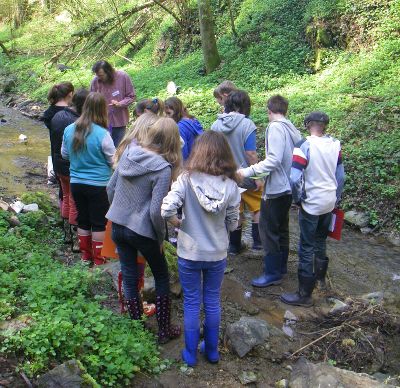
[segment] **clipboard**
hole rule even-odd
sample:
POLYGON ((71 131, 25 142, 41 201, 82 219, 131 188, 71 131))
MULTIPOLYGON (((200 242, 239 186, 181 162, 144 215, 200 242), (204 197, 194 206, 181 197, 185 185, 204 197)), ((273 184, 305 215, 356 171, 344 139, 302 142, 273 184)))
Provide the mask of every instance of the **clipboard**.
POLYGON ((329 229, 328 237, 332 237, 330 238, 340 241, 341 239, 343 225, 344 219, 344 211, 340 209, 336 208, 332 211, 332 217, 329 229))

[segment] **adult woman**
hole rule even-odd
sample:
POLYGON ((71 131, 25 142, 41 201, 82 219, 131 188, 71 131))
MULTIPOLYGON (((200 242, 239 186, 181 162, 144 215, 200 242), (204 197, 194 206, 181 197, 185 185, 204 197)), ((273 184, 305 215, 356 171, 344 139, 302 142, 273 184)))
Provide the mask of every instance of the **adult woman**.
POLYGON ((101 254, 105 231, 106 220, 105 215, 109 207, 106 190, 107 184, 112 173, 111 167, 115 149, 112 139, 106 128, 108 128, 106 99, 99 93, 92 92, 87 97, 82 109, 82 113, 78 120, 65 129, 61 151, 63 158, 70 159, 70 175, 71 191, 78 210, 78 235, 83 261, 93 261, 95 265, 102 265, 105 261, 101 254))
POLYGON ((135 99, 135 91, 128 74, 123 71, 117 70, 114 69, 111 64, 106 61, 98 61, 93 65, 92 70, 96 75, 91 84, 90 91, 99 92, 105 97, 108 107, 108 112, 109 126, 114 144, 117 148, 124 135, 129 119, 129 114, 128 107, 135 99))
POLYGON ((182 102, 179 98, 175 97, 169 97, 165 102, 165 112, 167 116, 173 118, 178 125, 180 135, 184 142, 182 149, 182 156, 185 161, 189 157, 195 138, 203 132, 202 126, 198 120, 188 113, 182 102))
MULTIPOLYGON (((71 234, 75 235, 77 220, 77 212, 70 188, 70 173, 69 171, 70 165, 69 161, 62 158, 61 151, 62 141, 65 128, 77 120, 82 112, 83 105, 87 96, 90 93, 85 89, 80 89, 72 96, 72 107, 67 107, 55 114, 51 121, 52 143, 52 147, 54 151, 53 160, 53 168, 60 183, 62 191, 61 215, 65 223, 69 223, 66 226, 71 234)), ((76 247, 76 238, 72 238, 73 250, 79 252, 79 244, 77 249, 76 247)))
POLYGON ((163 343, 180 335, 180 328, 170 325, 170 306, 168 269, 163 250, 163 242, 165 235, 165 223, 161 215, 161 204, 164 197, 168 192, 172 177, 180 164, 180 140, 177 126, 171 118, 159 118, 156 122, 148 128, 146 137, 138 144, 136 140, 132 141, 126 148, 119 161, 107 188, 108 197, 111 203, 107 218, 113 222, 112 237, 117 246, 124 283, 124 290, 127 308, 132 319, 136 320, 140 319, 143 313, 142 302, 137 288, 138 278, 137 253, 141 252, 148 263, 154 276, 157 296, 156 307, 156 312, 159 329, 158 336, 159 342, 163 343))

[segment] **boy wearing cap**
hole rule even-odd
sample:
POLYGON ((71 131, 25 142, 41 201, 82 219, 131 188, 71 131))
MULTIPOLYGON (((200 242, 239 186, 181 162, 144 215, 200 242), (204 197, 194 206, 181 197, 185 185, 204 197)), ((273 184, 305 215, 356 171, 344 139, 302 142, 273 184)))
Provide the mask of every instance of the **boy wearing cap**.
POLYGON ((281 294, 281 300, 286 304, 310 307, 313 303, 311 296, 317 279, 321 284, 325 286, 325 278, 328 266, 328 259, 326 255, 326 240, 328 235, 333 209, 340 199, 343 188, 345 175, 342 160, 340 142, 332 137, 324 134, 330 118, 323 112, 315 111, 306 116, 304 124, 311 134, 296 145, 294 151, 290 178, 294 203, 300 206, 299 217, 300 235, 298 273, 299 287, 297 292, 281 294))

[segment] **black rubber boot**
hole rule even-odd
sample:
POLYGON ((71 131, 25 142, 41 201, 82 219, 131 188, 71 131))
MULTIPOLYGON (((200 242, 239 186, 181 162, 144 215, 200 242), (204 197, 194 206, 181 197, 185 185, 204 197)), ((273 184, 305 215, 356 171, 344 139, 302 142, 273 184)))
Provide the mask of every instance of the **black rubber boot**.
POLYGON ((64 237, 64 241, 63 239, 64 244, 71 244, 72 242, 72 231, 71 226, 68 221, 68 219, 63 219, 63 225, 64 237))
POLYGON ((324 291, 327 290, 326 277, 327 270, 328 268, 329 258, 327 257, 323 258, 319 258, 315 257, 315 274, 317 282, 318 285, 320 289, 324 291))
POLYGON ((232 232, 230 232, 230 241, 229 245, 228 252, 231 255, 236 255, 240 253, 246 248, 245 244, 243 244, 241 240, 242 236, 242 228, 241 226, 232 232))
POLYGON ((282 256, 281 267, 281 274, 283 275, 287 274, 287 266, 289 254, 289 250, 285 250, 287 249, 281 251, 282 256))
POLYGON ((164 344, 170 340, 179 337, 181 333, 181 329, 180 326, 176 326, 171 324, 170 320, 171 316, 171 301, 169 295, 163 295, 161 296, 157 296, 156 303, 156 316, 158 324, 159 329, 158 336, 158 341, 160 344, 164 344))
POLYGON ((315 277, 305 277, 300 275, 298 276, 299 282, 299 290, 294 293, 288 293, 282 294, 280 298, 282 302, 291 305, 295 305, 305 307, 311 307, 313 304, 312 293, 315 286, 315 277))
POLYGON ((258 251, 263 249, 260 237, 259 228, 259 224, 254 222, 252 222, 252 236, 253 242, 252 249, 258 251))

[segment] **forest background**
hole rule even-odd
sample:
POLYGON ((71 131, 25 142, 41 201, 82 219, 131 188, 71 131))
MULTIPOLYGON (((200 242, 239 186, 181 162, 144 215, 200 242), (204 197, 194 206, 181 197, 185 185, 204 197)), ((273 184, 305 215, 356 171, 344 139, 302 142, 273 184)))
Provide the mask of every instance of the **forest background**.
POLYGON ((302 126, 304 116, 312 110, 325 110, 331 117, 329 133, 341 140, 347 176, 343 205, 345 209, 357 209, 367 213, 372 227, 400 231, 400 99, 399 90, 400 68, 400 0, 213 0, 209 1, 171 0, 0 0, 0 77, 4 80, 12 79, 13 91, 31 99, 45 101, 48 89, 52 84, 67 80, 72 81, 76 87, 88 86, 92 77, 91 66, 95 60, 106 59, 130 75, 136 88, 138 99, 157 96, 163 98, 167 97, 166 84, 172 80, 180 87, 179 96, 205 127, 209 128, 219 110, 212 93, 217 84, 227 78, 250 93, 253 105, 251 117, 257 125, 261 157, 263 153, 264 128, 267 124, 265 103, 269 96, 279 93, 290 99, 289 118, 305 133, 302 126), (214 23, 214 30, 221 63, 213 72, 205 68, 202 52, 198 9, 199 5, 210 6, 214 23))

